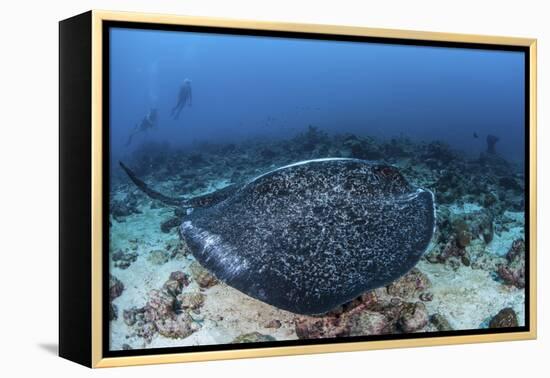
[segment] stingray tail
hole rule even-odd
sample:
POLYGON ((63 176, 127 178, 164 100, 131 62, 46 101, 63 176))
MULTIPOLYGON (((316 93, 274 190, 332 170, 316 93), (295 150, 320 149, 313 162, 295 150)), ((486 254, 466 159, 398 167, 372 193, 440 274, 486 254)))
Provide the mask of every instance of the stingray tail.
POLYGON ((131 170, 121 162, 119 162, 120 166, 126 173, 134 184, 142 191, 148 196, 153 199, 158 200, 170 206, 182 206, 184 203, 184 201, 177 198, 171 197, 166 196, 152 189, 143 181, 136 176, 132 170, 131 170))

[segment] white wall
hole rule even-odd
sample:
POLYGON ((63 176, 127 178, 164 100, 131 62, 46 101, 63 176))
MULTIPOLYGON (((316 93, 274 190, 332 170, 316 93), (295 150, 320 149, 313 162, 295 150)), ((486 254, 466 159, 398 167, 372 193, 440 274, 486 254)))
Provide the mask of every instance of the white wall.
POLYGON ((545 1, 470 0, 450 1, 405 0, 377 2, 338 0, 328 2, 289 0, 250 1, 244 0, 148 1, 142 0, 62 1, 2 1, 0 29, 0 91, 2 98, 0 114, 0 217, 1 221, 0 268, 0 374, 4 377, 49 375, 74 377, 92 375, 91 371, 54 356, 53 350, 57 341, 57 72, 57 21, 92 8, 302 22, 342 24, 392 28, 534 37, 539 39, 539 249, 539 341, 410 349, 204 363, 104 370, 96 372, 97 376, 245 377, 343 376, 377 377, 396 376, 453 377, 488 376, 496 377, 541 376, 550 356, 547 303, 549 281, 548 274, 549 217, 543 210, 550 211, 547 168, 550 153, 546 147, 550 136, 546 126, 548 119, 550 53, 547 48, 550 35, 545 1))

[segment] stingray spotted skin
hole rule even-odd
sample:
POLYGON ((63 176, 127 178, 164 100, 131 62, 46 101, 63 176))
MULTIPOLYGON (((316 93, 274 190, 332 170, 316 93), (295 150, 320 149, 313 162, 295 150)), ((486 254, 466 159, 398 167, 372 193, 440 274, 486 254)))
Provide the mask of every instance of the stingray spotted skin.
POLYGON ((408 272, 418 261, 426 249, 434 233, 435 209, 433 194, 429 191, 412 187, 394 167, 361 160, 336 158, 306 161, 280 168, 260 176, 241 186, 233 187, 206 207, 196 207, 182 220, 181 233, 195 258, 220 280, 250 296, 282 309, 301 314, 318 314, 327 312, 369 290, 388 284, 408 272))

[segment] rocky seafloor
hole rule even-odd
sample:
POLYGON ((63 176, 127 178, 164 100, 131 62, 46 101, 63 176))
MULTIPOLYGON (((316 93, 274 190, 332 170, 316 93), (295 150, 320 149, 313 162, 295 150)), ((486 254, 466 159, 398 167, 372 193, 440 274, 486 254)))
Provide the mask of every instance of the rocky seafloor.
POLYGON ((202 144, 186 149, 173 148, 165 144, 148 143, 141 146, 125 160, 146 183, 163 193, 191 197, 213 191, 296 161, 325 157, 352 157, 392 164, 414 185, 430 189, 435 193, 437 208, 437 227, 429 248, 413 270, 388 286, 374 290, 324 315, 314 316, 297 315, 260 302, 220 282, 197 263, 178 234, 182 210, 168 207, 145 196, 113 164, 110 203, 110 345, 112 350, 360 336, 523 326, 525 321, 525 305, 524 176, 522 167, 506 161, 493 145, 476 157, 467 156, 440 142, 415 142, 403 137, 381 140, 349 134, 329 135, 312 126, 289 140, 252 140, 238 144, 202 144))

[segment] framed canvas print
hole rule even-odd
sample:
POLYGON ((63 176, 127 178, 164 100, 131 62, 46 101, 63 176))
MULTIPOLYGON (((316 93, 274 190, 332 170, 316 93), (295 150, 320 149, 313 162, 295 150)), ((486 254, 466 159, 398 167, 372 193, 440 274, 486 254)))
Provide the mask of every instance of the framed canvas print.
POLYGON ((536 41, 532 39, 374 29, 358 27, 293 24, 92 11, 60 22, 60 356, 91 367, 97 367, 478 342, 536 338, 536 41))

